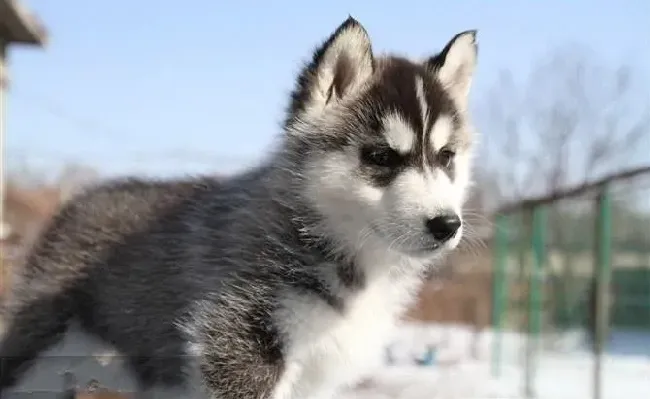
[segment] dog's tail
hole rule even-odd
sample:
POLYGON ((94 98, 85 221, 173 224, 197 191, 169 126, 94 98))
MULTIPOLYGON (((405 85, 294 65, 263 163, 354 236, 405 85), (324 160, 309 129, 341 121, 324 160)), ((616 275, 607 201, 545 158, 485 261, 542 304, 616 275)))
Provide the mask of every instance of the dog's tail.
POLYGON ((37 357, 63 339, 70 320, 74 314, 72 299, 64 293, 59 293, 15 304, 8 310, 6 323, 6 327, 0 339, 0 397, 16 384, 21 377, 30 367, 37 357))

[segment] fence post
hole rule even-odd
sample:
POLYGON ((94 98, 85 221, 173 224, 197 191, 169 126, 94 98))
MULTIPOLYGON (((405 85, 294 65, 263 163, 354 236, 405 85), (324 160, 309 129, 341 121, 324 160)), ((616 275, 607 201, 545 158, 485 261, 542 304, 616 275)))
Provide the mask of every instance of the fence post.
POLYGON ((542 327, 543 293, 544 268, 546 244, 546 209, 542 204, 532 209, 532 237, 531 241, 533 258, 532 269, 530 274, 529 303, 529 315, 526 364, 525 394, 527 398, 535 397, 535 378, 537 369, 540 334, 542 327))
POLYGON ((593 389, 594 399, 602 399, 602 378, 603 374, 602 355, 607 336, 610 295, 611 267, 612 235, 611 195, 609 187, 605 186, 600 191, 596 201, 596 208, 597 212, 595 268, 596 276, 596 302, 594 345, 595 358, 593 384, 593 389))
POLYGON ((508 216, 500 214, 496 216, 495 225, 495 241, 493 287, 493 303, 492 307, 493 331, 492 360, 492 375, 496 378, 500 377, 501 369, 502 341, 503 318, 507 305, 507 275, 508 251, 508 243, 509 239, 508 230, 508 216))

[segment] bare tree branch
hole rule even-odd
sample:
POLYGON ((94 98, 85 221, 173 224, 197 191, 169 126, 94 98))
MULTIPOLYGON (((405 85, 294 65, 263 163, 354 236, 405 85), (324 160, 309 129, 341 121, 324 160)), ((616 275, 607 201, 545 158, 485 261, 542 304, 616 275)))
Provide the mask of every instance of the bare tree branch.
POLYGON ((500 74, 493 89, 489 92, 487 102, 488 124, 482 128, 491 139, 485 155, 502 191, 512 200, 537 195, 559 192, 571 185, 582 184, 623 168, 635 166, 635 157, 641 150, 639 144, 650 137, 650 105, 647 100, 648 86, 639 82, 632 68, 626 65, 611 66, 600 60, 587 50, 573 47, 559 48, 535 65, 527 81, 520 85, 515 84, 512 74, 506 71, 500 74))

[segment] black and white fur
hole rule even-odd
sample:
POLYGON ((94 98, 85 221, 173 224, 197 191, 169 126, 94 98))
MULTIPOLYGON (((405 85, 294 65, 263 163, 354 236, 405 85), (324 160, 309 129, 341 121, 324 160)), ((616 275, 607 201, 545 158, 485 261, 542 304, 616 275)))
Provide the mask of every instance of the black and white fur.
POLYGON ((197 360, 207 389, 213 398, 234 399, 331 398, 342 385, 356 381, 381 363, 382 350, 404 309, 412 302, 427 268, 459 243, 462 235, 461 208, 467 191, 474 138, 467 110, 468 95, 477 55, 475 31, 457 34, 440 53, 422 61, 374 54, 368 34, 351 16, 318 48, 297 79, 277 149, 258 166, 229 179, 201 178, 173 181, 129 179, 105 183, 74 198, 54 217, 30 252, 9 303, 8 327, 0 345, 3 362, 0 391, 12 386, 38 355, 60 340, 70 321, 77 321, 88 332, 105 340, 126 356, 143 389, 158 385, 182 386, 190 354, 197 360))

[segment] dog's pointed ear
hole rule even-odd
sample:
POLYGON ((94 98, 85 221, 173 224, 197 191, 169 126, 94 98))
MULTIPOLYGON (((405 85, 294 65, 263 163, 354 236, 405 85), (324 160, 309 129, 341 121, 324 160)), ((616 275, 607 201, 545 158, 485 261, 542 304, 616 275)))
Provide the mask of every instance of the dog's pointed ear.
POLYGON ((429 70, 433 72, 441 83, 460 104, 465 105, 467 101, 477 61, 478 46, 477 45, 477 30, 469 30, 457 34, 446 45, 441 52, 425 61, 425 65, 429 70))
POLYGON ((306 106, 315 106, 324 107, 332 101, 336 101, 352 94, 362 86, 371 76, 374 70, 374 60, 369 35, 363 26, 353 18, 349 16, 314 53, 311 61, 304 69, 298 79, 298 86, 294 95, 294 111, 297 105, 296 101, 302 103, 300 109, 306 106))

